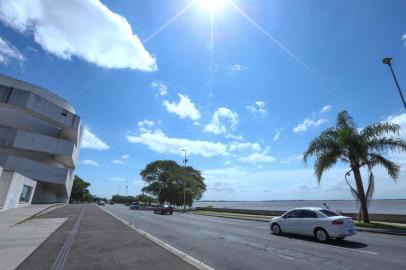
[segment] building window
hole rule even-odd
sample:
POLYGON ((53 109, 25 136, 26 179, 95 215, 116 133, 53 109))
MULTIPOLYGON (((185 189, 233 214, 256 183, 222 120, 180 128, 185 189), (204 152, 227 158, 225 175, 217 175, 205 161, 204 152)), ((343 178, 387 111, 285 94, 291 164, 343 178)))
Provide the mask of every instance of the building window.
POLYGON ((32 187, 30 186, 24 185, 22 191, 20 198, 20 202, 29 202, 31 193, 32 191, 32 187))

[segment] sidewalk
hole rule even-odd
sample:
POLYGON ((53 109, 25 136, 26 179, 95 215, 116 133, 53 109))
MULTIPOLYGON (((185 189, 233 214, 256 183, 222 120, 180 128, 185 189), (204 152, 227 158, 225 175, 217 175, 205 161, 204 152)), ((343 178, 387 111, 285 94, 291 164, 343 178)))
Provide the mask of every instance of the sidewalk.
POLYGON ((38 219, 29 219, 33 216, 44 211, 55 205, 31 205, 0 212, 0 270, 14 269, 26 258, 58 228, 65 222, 66 218, 38 219))
POLYGON ((67 218, 66 222, 22 263, 17 269, 122 269, 174 269, 179 270, 195 268, 189 264, 135 231, 107 213, 103 211, 96 206, 91 204, 82 204, 78 205, 67 205, 43 215, 35 220, 45 220, 51 218, 67 218))

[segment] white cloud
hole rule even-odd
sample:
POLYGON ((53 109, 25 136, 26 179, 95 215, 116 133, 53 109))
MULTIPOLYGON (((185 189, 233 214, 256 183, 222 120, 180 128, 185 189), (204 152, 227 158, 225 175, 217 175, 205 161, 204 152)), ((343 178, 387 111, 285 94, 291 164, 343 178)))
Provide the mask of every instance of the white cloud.
POLYGON ((332 105, 326 105, 320 110, 320 114, 326 113, 330 111, 331 111, 332 107, 332 105))
POLYGON ((247 71, 249 69, 248 66, 247 66, 240 64, 236 64, 232 65, 229 65, 229 69, 233 72, 238 72, 247 71))
POLYGON ((163 81, 154 81, 151 83, 151 87, 154 89, 158 90, 159 97, 160 96, 166 96, 168 92, 168 89, 166 85, 163 81))
POLYGON ((87 127, 85 127, 83 133, 81 148, 97 150, 107 150, 111 147, 104 142, 95 134, 91 132, 91 130, 87 127))
POLYGON ((110 179, 111 181, 115 181, 120 182, 125 181, 125 179, 120 177, 111 177, 110 179))
POLYGON ((293 132, 298 133, 302 133, 306 131, 311 127, 315 126, 319 126, 322 124, 327 122, 327 119, 323 118, 317 119, 319 120, 314 120, 307 118, 302 122, 302 123, 293 128, 293 132))
POLYGON ((261 146, 259 143, 243 142, 233 142, 228 145, 229 152, 239 152, 249 150, 256 152, 262 151, 261 150, 261 146))
POLYGON ((226 138, 228 138, 236 140, 242 140, 245 138, 241 135, 238 135, 228 134, 227 133, 226 138))
POLYGON ((114 164, 123 165, 127 165, 128 163, 122 160, 118 159, 117 160, 113 160, 112 163, 114 164))
POLYGON ((153 71, 157 69, 156 60, 144 47, 137 35, 133 33, 131 26, 125 18, 113 12, 98 0, 32 0, 28 1, 22 0, 2 0, 0 4, 0 18, 3 23, 22 33, 32 34, 36 42, 41 45, 43 49, 63 59, 70 59, 75 56, 105 68, 123 68, 136 69, 144 71, 153 71))
POLYGON ((275 161, 275 158, 265 153, 253 153, 249 155, 239 158, 238 160, 243 162, 256 163, 267 163, 275 161))
POLYGON ((194 140, 179 138, 173 138, 169 137, 164 133, 160 130, 150 131, 146 130, 142 130, 139 135, 127 135, 126 137, 129 142, 134 143, 139 143, 147 145, 149 149, 155 151, 159 153, 165 153, 177 155, 182 155, 182 149, 187 149, 189 154, 200 155, 206 157, 219 156, 223 156, 227 155, 227 146, 221 143, 209 142, 211 141, 194 140))
POLYGON ((125 154, 121 156, 121 159, 129 159, 130 157, 130 155, 126 154, 125 154))
POLYGON ((281 132, 279 131, 277 131, 274 136, 273 139, 274 142, 279 140, 280 138, 281 132))
POLYGON ((16 61, 21 62, 25 60, 25 59, 19 50, 9 42, 7 40, 3 39, 0 36, 0 63, 5 64, 6 64, 13 60, 18 60, 16 61))
POLYGON ((298 161, 303 159, 303 155, 301 154, 293 154, 288 157, 280 161, 281 164, 290 164, 291 162, 298 161))
POLYGON ((390 116, 385 120, 399 125, 401 129, 400 130, 399 135, 404 139, 406 139, 406 113, 401 113, 403 114, 393 115, 390 116))
POLYGON ((401 39, 404 41, 404 45, 406 46, 406 34, 404 34, 401 39))
POLYGON ((101 165, 97 162, 93 160, 83 160, 82 163, 86 165, 95 166, 99 166, 101 165))
POLYGON ((145 119, 143 120, 138 122, 138 126, 140 127, 149 128, 153 127, 156 123, 155 122, 150 120, 145 119))
POLYGON ((246 108, 249 112, 255 115, 258 115, 263 117, 267 115, 267 111, 266 104, 264 101, 258 100, 260 101, 256 101, 253 105, 247 105, 246 108))
POLYGON ((170 102, 166 100, 163 103, 163 104, 168 112, 177 114, 180 118, 189 118, 192 120, 196 120, 200 119, 201 116, 199 111, 196 107, 194 103, 186 96, 181 95, 183 94, 178 94, 178 95, 180 99, 178 103, 174 102, 170 102))
POLYGON ((204 127, 204 131, 216 134, 226 134, 231 130, 235 130, 236 126, 239 122, 238 115, 236 112, 234 112, 227 108, 223 107, 217 109, 214 113, 212 117, 212 121, 204 127), (222 119, 226 120, 229 127, 222 123, 221 119, 222 119))
MULTIPOLYGON (((320 185, 318 185, 312 168, 299 169, 253 170, 244 169, 240 167, 226 167, 228 168, 208 169, 201 171, 208 189, 204 194, 202 199, 207 200, 295 200, 313 200, 352 199, 352 195, 344 179, 344 174, 349 169, 336 167, 326 172, 320 185), (216 189, 217 181, 222 183, 229 188, 223 191, 216 189)), ((377 167, 374 171, 376 179, 381 179, 375 182, 375 193, 374 198, 403 198, 406 187, 406 171, 402 171, 399 180, 396 185, 386 174, 385 169, 377 167)), ((310 206, 321 206, 319 205, 307 205, 310 206)))

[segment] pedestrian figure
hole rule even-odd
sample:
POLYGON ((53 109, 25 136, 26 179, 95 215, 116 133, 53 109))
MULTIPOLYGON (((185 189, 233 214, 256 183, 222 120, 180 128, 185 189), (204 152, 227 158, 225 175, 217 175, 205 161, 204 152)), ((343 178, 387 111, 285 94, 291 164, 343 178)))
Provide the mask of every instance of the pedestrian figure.
POLYGON ((324 201, 323 205, 325 209, 331 209, 324 201))

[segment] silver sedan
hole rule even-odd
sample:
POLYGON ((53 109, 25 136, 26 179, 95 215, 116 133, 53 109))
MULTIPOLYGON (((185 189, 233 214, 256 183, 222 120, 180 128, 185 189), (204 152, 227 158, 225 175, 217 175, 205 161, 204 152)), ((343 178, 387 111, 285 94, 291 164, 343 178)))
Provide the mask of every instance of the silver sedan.
POLYGON ((353 223, 352 218, 344 216, 328 209, 310 207, 306 208, 297 208, 287 212, 283 216, 272 218, 269 223, 270 228, 273 233, 279 235, 277 234, 287 233, 314 236, 318 241, 323 242, 327 241, 331 238, 334 238, 338 240, 342 240, 346 237, 356 234, 356 228, 353 223))

